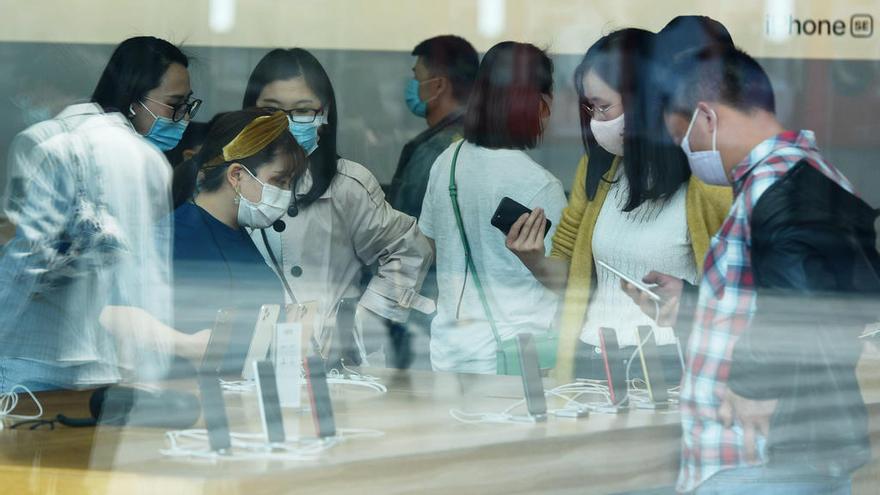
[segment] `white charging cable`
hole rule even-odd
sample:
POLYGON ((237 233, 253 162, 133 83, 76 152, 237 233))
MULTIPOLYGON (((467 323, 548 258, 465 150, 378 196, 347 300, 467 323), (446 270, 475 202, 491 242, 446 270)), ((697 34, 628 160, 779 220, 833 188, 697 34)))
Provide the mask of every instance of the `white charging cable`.
POLYGON ((221 387, 224 392, 239 393, 246 393, 255 390, 256 385, 255 380, 225 380, 221 378, 219 380, 221 387))
POLYGON ((227 461, 275 460, 296 461, 312 461, 331 448, 347 440, 367 438, 377 438, 385 435, 383 431, 370 429, 338 428, 336 436, 325 438, 292 438, 282 443, 269 443, 263 433, 230 433, 231 449, 223 454, 210 449, 208 432, 204 429, 193 429, 169 431, 165 433, 169 448, 159 450, 161 454, 173 458, 185 458, 209 460, 215 462, 220 460, 227 461))
POLYGON ((31 390, 22 385, 14 385, 8 392, 0 393, 0 430, 4 429, 4 424, 3 420, 7 418, 11 418, 23 421, 40 419, 43 415, 44 411, 42 405, 31 390), (37 407, 38 413, 34 415, 15 415, 11 413, 17 408, 20 401, 19 394, 15 391, 19 391, 28 394, 37 407))
MULTIPOLYGON (((556 397, 565 401, 565 405, 560 409, 548 410, 548 414, 556 414, 562 411, 579 411, 610 404, 610 395, 606 386, 597 381, 582 381, 562 385, 549 390, 544 391, 545 397, 556 397), (577 400, 584 396, 598 396, 601 400, 597 402, 582 402, 577 400)), ((501 412, 467 412, 457 409, 450 409, 449 414, 454 420, 467 424, 512 424, 535 423, 535 418, 529 415, 515 415, 511 412, 527 403, 524 399, 520 399, 501 412)))
POLYGON ((536 423, 535 418, 528 415, 515 415, 510 412, 526 403, 527 402, 523 399, 516 402, 504 410, 498 413, 473 413, 462 411, 458 409, 449 409, 450 416, 457 421, 466 424, 521 424, 536 423))
POLYGON ((343 385, 367 388, 382 394, 387 393, 387 387, 381 383, 380 378, 370 375, 361 373, 346 366, 343 359, 340 361, 342 371, 334 368, 329 371, 327 381, 331 385, 343 385))

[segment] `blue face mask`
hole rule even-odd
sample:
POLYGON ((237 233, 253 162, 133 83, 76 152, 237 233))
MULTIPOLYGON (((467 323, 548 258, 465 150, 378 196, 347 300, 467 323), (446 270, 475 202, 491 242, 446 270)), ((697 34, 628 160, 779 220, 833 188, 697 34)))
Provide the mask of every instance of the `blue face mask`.
POLYGON ((405 92, 405 100, 408 107, 413 114, 419 117, 425 117, 427 113, 427 102, 422 100, 419 95, 419 90, 421 83, 415 78, 409 80, 405 92))
POLYGON ((167 151, 173 149, 180 141, 189 123, 186 119, 175 123, 172 119, 157 116, 142 103, 140 103, 155 119, 153 124, 147 133, 143 136, 162 151, 167 151))
POLYGON ((289 119, 289 130, 299 144, 309 156, 317 149, 319 140, 318 129, 324 121, 317 119, 313 122, 309 123, 301 123, 295 122, 289 119))

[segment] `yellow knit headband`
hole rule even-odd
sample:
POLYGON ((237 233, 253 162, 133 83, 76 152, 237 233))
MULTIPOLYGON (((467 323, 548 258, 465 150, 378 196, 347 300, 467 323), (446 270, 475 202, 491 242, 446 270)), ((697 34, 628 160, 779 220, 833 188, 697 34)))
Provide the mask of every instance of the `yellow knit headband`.
POLYGON ((287 115, 282 110, 272 114, 258 117, 251 122, 229 143, 222 148, 222 154, 208 161, 202 168, 203 170, 216 167, 224 163, 243 159, 255 155, 280 136, 282 132, 286 132, 289 128, 287 115))

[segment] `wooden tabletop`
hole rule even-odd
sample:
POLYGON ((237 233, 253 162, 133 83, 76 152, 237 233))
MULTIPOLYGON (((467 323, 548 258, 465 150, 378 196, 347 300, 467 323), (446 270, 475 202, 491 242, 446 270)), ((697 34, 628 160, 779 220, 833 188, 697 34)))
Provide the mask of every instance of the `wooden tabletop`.
MULTIPOLYGON (((350 439, 333 447, 315 461, 248 460, 215 462, 162 457, 159 450, 167 446, 165 430, 121 427, 76 428, 58 427, 53 431, 20 429, 0 431, 0 481, 3 493, 78 494, 201 493, 249 494, 302 493, 311 488, 322 494, 492 493, 605 493, 673 484, 678 470, 681 434, 678 413, 637 410, 618 415, 596 414, 577 420, 550 417, 547 422, 535 424, 461 424, 449 415, 451 407, 472 412, 500 412, 523 398, 519 377, 467 375, 414 371, 368 370, 388 386, 388 394, 342 385, 330 386, 338 428, 367 428, 385 432, 381 438, 350 439)), ((256 393, 224 393, 232 431, 244 433, 261 431, 256 393)), ((46 415, 88 416, 88 391, 41 393, 46 415)), ((285 409, 287 436, 315 436, 310 413, 285 409)), ((872 436, 877 446, 880 403, 880 396, 871 398, 872 436)))

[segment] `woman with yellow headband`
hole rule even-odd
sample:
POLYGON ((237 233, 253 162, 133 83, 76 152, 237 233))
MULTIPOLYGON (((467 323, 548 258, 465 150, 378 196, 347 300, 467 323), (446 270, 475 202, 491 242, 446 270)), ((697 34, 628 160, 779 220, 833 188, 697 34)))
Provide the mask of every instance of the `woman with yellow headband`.
POLYGON ((228 370, 239 369, 247 352, 252 328, 262 304, 283 303, 281 282, 265 262, 250 237, 249 230, 268 227, 285 212, 289 203, 293 177, 307 162, 306 154, 288 131, 288 120, 285 114, 253 109, 224 114, 213 124, 199 153, 175 171, 174 196, 192 198, 178 207, 174 214, 175 327, 184 332, 193 333, 211 327, 218 309, 234 309, 234 334, 223 366, 228 370))

